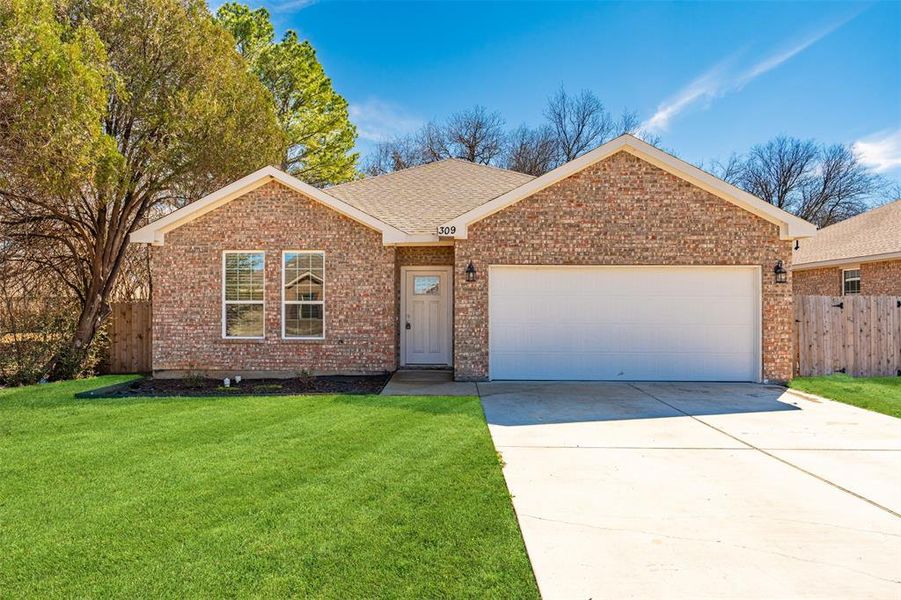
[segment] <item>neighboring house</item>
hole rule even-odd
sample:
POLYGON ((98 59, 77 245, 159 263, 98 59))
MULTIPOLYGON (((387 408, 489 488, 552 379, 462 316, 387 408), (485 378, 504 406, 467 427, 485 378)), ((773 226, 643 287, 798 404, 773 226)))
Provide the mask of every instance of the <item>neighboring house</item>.
POLYGON ((319 190, 271 167, 264 168, 133 233, 132 242, 153 243, 153 368, 157 376, 179 376, 191 371, 220 375, 291 376, 303 370, 318 373, 375 373, 413 366, 452 366, 457 379, 551 379, 783 381, 792 377, 792 287, 781 266, 789 267, 794 240, 814 235, 815 227, 633 137, 622 136, 538 178, 458 160, 443 161, 319 190))
POLYGON ((836 296, 850 294, 901 296, 901 199, 824 228, 813 238, 799 242, 794 255, 793 265, 794 293, 800 295, 827 295, 836 296))

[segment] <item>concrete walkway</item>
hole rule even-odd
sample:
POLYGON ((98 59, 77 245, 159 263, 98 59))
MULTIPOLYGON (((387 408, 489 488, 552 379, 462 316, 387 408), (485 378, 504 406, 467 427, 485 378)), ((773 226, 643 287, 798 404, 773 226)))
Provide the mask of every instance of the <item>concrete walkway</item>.
POLYGON ((396 371, 380 394, 383 395, 447 396, 474 396, 478 395, 476 384, 471 382, 457 382, 453 380, 453 373, 449 370, 419 370, 411 369, 396 371))
POLYGON ((833 402, 804 399, 774 387, 747 384, 493 383, 478 384, 492 437, 505 462, 504 472, 542 595, 547 599, 654 598, 901 598, 901 420, 833 402))

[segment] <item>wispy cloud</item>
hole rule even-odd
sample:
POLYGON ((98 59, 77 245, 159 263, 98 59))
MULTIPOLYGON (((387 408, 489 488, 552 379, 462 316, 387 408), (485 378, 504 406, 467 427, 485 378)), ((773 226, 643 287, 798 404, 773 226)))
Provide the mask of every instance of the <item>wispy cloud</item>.
POLYGON ((668 128, 670 120, 690 106, 700 102, 708 102, 722 93, 723 83, 728 74, 728 64, 733 59, 726 59, 691 82, 676 94, 659 105, 655 113, 640 126, 640 132, 654 134, 664 131, 668 128))
POLYGON ((901 168, 901 129, 893 131, 882 131, 857 141, 853 143, 852 148, 855 154, 862 163, 872 168, 877 172, 884 172, 901 168))
MULTIPOLYGON (((260 7, 266 8, 272 15, 283 13, 297 12, 319 3, 320 0, 253 0, 247 3, 253 9, 260 7)), ((208 5, 210 12, 214 14, 228 0, 209 0, 208 5)))
POLYGON ((702 104, 707 107, 713 100, 731 93, 738 92, 755 79, 768 72, 773 70, 836 30, 855 17, 861 11, 857 11, 792 42, 785 47, 742 69, 735 67, 741 52, 735 53, 695 79, 677 93, 660 104, 654 114, 641 125, 641 132, 656 134, 666 131, 672 119, 693 105, 702 104))
POLYGON ((351 120, 357 127, 358 134, 361 139, 373 142, 382 142, 413 131, 422 125, 423 121, 393 104, 376 99, 370 99, 360 103, 352 103, 349 108, 351 120))
POLYGON ((270 7, 273 12, 280 12, 299 11, 309 7, 318 3, 319 0, 284 0, 271 3, 270 7))

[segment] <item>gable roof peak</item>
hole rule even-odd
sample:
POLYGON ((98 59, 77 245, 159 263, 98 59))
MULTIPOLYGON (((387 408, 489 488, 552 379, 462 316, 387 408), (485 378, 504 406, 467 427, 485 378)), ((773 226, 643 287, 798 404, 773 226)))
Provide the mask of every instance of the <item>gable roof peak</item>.
POLYGON ((780 237, 785 240, 814 236, 817 228, 812 224, 740 189, 628 133, 624 133, 610 141, 514 189, 441 225, 455 230, 457 238, 465 239, 468 234, 468 226, 497 212, 621 151, 627 152, 702 189, 779 226, 780 237))
POLYGON ((131 233, 129 238, 131 243, 146 243, 160 245, 164 244, 165 234, 229 202, 269 183, 275 181, 309 198, 334 210, 340 214, 382 233, 385 244, 406 240, 408 236, 403 232, 374 216, 292 176, 271 165, 267 165, 230 184, 195 201, 131 233))

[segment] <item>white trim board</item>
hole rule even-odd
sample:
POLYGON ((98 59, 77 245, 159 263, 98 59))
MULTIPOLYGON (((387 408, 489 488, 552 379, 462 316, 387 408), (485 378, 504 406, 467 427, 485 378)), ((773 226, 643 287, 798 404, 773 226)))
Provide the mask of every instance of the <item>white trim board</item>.
POLYGON ((467 239, 468 226, 508 207, 588 167, 621 151, 625 151, 729 202, 779 226, 781 239, 788 240, 816 235, 816 226, 774 206, 734 186, 631 135, 625 134, 565 164, 445 223, 441 227, 455 227, 456 239, 467 239))
POLYGON ((808 262, 792 265, 792 270, 798 271, 830 267, 836 267, 844 265, 858 265, 862 263, 868 263, 886 261, 901 259, 901 251, 881 254, 855 257, 848 257, 808 262))

